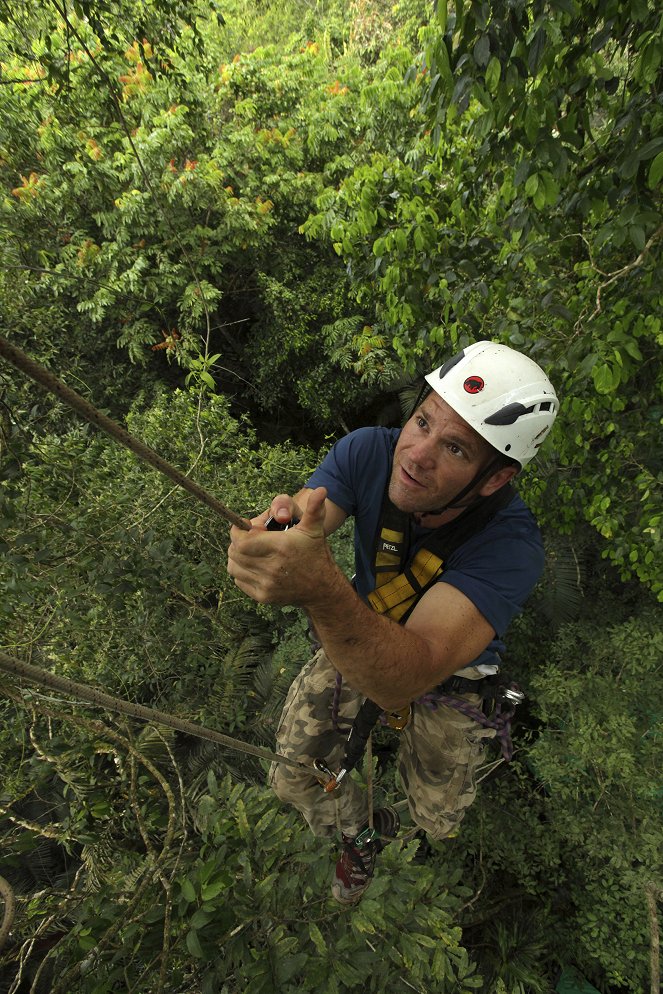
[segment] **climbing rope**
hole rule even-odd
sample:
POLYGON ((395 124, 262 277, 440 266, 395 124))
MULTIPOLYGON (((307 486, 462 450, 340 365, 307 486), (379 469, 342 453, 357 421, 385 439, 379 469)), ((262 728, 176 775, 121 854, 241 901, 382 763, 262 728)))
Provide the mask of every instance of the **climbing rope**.
POLYGON ((187 734, 211 741, 231 749, 272 762, 276 762, 306 771, 317 778, 318 772, 311 766, 221 733, 185 719, 180 718, 162 711, 117 698, 87 685, 79 683, 19 660, 0 650, 0 670, 37 685, 124 715, 172 728, 187 734))
POLYGON ((418 702, 433 710, 437 710, 440 704, 451 707, 485 727, 495 730, 495 739, 499 742, 504 760, 508 763, 513 757, 513 745, 510 732, 512 719, 516 710, 513 704, 504 705, 501 701, 497 700, 494 712, 489 716, 485 715, 481 710, 462 698, 458 698, 447 694, 433 692, 420 697, 418 702))
MULTIPOLYGON (((95 688, 52 673, 41 668, 17 659, 0 650, 0 670, 19 679, 38 686, 99 707, 137 719, 172 728, 183 733, 213 742, 235 751, 304 771, 319 780, 320 772, 314 767, 263 748, 231 737, 217 731, 159 710, 117 698, 95 688)), ((366 777, 368 792, 368 817, 369 827, 373 828, 373 803, 372 754, 370 744, 367 753, 366 777)), ((334 793, 335 813, 338 828, 341 832, 340 811, 338 795, 334 793)), ((400 841, 407 842, 416 834, 416 828, 398 837, 400 841)), ((394 805, 395 809, 404 809, 407 805, 407 800, 394 805)))
POLYGON ((153 450, 95 407, 51 372, 0 335, 0 355, 48 391, 54 394, 86 420, 103 431, 179 486, 186 490, 224 519, 243 530, 250 530, 251 526, 249 522, 232 511, 206 490, 197 484, 153 450))
POLYGON ((368 818, 368 827, 372 833, 374 826, 373 791, 373 763, 372 740, 372 734, 369 735, 366 745, 366 776, 367 796, 368 818))

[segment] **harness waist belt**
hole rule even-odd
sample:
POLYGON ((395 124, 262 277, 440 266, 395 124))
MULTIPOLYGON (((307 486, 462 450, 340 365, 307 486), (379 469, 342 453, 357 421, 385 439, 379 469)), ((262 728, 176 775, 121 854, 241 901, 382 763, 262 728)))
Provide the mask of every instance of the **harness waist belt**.
POLYGON ((498 673, 474 680, 454 675, 434 688, 433 693, 452 694, 464 694, 468 693, 477 694, 484 700, 494 699, 498 693, 499 686, 504 683, 504 678, 498 673))

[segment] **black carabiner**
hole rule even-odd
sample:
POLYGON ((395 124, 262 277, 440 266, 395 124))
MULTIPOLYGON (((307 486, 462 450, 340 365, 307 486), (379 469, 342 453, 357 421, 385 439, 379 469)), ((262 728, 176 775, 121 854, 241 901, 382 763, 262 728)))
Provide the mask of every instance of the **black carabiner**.
POLYGON ((277 530, 285 531, 298 524, 300 519, 294 518, 285 523, 278 522, 271 514, 265 523, 265 528, 272 531, 277 530))

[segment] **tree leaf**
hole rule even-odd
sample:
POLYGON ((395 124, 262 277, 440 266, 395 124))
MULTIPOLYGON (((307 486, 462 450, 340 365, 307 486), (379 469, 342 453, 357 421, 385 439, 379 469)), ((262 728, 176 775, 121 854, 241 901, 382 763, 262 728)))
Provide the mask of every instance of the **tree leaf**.
POLYGON ((198 937, 197 933, 194 929, 190 929, 186 937, 186 945, 188 950, 191 955, 198 959, 204 959, 204 953, 198 937))
POLYGON ((192 903, 196 901, 197 897, 195 889, 190 879, 186 878, 181 885, 181 894, 188 903, 192 903))
POLYGON ((436 15, 439 28, 442 34, 446 33, 448 14, 448 0, 437 0, 436 9, 436 15))
POLYGON ((329 952, 323 936, 318 926, 313 922, 309 922, 309 935, 320 955, 325 958, 328 956, 329 952))
POLYGON ((220 879, 209 883, 204 886, 201 891, 201 896, 204 901, 209 901, 218 896, 223 891, 227 889, 227 881, 224 879, 220 879))
POLYGON ((641 161, 646 160, 663 151, 663 137, 659 137, 651 140, 641 147, 637 152, 638 159, 641 161))
POLYGON ((648 185, 652 189, 658 185, 663 177, 663 150, 655 156, 650 165, 648 175, 648 185))
POLYGON ((532 173, 527 179, 525 186, 525 192, 527 196, 532 197, 536 194, 539 186, 539 177, 537 173, 532 173))
POLYGON ((478 66, 482 67, 488 64, 490 57, 490 41, 487 34, 483 34, 478 40, 475 45, 473 51, 474 58, 478 66))
POLYGON ((497 90, 501 75, 501 65, 500 61, 497 57, 493 56, 490 60, 486 69, 485 78, 486 87, 489 93, 494 94, 497 90))

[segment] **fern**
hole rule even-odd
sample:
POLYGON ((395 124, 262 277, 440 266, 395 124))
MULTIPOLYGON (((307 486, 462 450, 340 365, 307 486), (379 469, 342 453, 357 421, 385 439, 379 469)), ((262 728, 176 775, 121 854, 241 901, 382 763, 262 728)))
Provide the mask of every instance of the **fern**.
POLYGON ((140 754, 157 763, 170 763, 169 748, 173 748, 175 737, 175 730, 160 725, 158 729, 150 725, 143 725, 134 743, 135 747, 140 754))
POLYGON ((541 607, 542 612, 555 628, 565 622, 571 621, 578 617, 582 607, 584 595, 585 571, 584 556, 582 552, 578 553, 571 541, 556 537, 554 544, 550 542, 546 552, 546 566, 542 582, 541 607))
POLYGON ((216 719, 230 732, 243 726, 253 690, 255 669, 265 658, 265 654, 270 651, 270 644, 266 635, 248 635, 233 649, 228 652, 221 663, 219 675, 210 691, 210 705, 216 719))
POLYGON ((551 994, 552 986, 545 967, 552 959, 552 948, 528 915, 527 910, 523 908, 509 920, 498 919, 489 925, 485 933, 486 943, 480 961, 480 968, 486 980, 486 991, 502 990, 507 994, 551 994))

